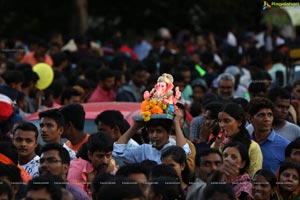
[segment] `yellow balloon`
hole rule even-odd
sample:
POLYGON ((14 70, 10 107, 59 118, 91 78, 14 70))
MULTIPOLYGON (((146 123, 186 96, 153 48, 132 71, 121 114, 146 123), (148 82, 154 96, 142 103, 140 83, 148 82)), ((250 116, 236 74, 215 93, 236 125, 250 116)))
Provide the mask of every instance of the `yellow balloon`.
POLYGON ((39 80, 37 82, 36 87, 41 90, 43 90, 50 86, 54 78, 54 73, 52 67, 45 63, 39 63, 33 66, 33 71, 37 73, 39 77, 39 80))

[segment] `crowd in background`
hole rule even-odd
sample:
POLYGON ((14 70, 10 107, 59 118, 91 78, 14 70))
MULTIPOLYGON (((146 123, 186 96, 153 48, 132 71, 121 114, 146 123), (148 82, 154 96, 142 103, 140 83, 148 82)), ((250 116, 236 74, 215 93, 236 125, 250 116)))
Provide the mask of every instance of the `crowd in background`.
POLYGON ((290 53, 299 43, 300 37, 284 38, 279 29, 273 26, 265 26, 259 33, 248 31, 238 35, 232 30, 227 30, 222 33, 205 32, 196 33, 186 30, 182 30, 175 34, 166 28, 161 28, 153 35, 141 32, 136 33, 135 41, 127 41, 121 30, 114 31, 109 38, 92 39, 83 34, 67 40, 60 32, 54 32, 43 38, 29 35, 26 39, 14 38, 0 38, 0 130, 1 134, 0 155, 0 195, 8 195, 7 199, 37 198, 39 190, 44 189, 42 195, 50 195, 49 199, 79 199, 218 199, 220 194, 223 199, 286 199, 293 200, 300 199, 300 139, 300 79, 295 68, 299 65, 300 55, 290 53), (85 113, 79 104, 94 102, 143 102, 144 92, 152 89, 157 82, 158 77, 164 73, 171 74, 174 79, 174 86, 178 86, 181 94, 174 120, 151 120, 147 126, 146 142, 135 141, 132 137, 144 127, 136 121, 130 126, 120 113, 111 108, 99 114, 95 120, 100 132, 90 135, 83 132, 85 113), (54 73, 53 81, 45 90, 38 89, 36 85, 40 78, 33 68, 36 64, 43 62, 50 66, 54 73), (24 121, 30 114, 39 111, 40 131, 32 124, 24 121), (36 139, 39 133, 46 144, 41 146, 36 139), (34 184, 34 181, 40 182, 45 181, 50 184, 45 186, 34 184), (64 186, 59 186, 58 182, 69 182, 64 186), (25 184, 10 184, 14 182, 22 182, 25 184), (62 142, 60 138, 66 138, 67 142, 62 142), (138 184, 117 184, 133 182, 138 184), (11 153, 8 149, 16 150, 11 153))

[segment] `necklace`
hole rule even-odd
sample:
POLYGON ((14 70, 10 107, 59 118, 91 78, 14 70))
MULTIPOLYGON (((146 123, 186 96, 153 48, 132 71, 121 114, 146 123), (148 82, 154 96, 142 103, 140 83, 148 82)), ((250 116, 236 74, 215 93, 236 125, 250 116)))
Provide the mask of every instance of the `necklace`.
POLYGON ((163 100, 164 99, 165 99, 172 94, 173 94, 173 91, 171 90, 169 91, 162 96, 160 97, 156 97, 156 95, 155 95, 151 98, 159 102, 163 100))

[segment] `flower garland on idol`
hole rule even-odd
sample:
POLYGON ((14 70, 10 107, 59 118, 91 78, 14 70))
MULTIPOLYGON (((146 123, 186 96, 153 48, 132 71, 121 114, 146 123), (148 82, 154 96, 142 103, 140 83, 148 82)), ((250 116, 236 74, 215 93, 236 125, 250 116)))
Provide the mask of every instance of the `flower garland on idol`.
POLYGON ((180 98, 181 94, 178 87, 175 88, 175 97, 173 94, 173 88, 174 88, 172 75, 165 73, 158 78, 157 82, 154 87, 150 92, 145 90, 144 95, 144 101, 141 103, 142 119, 146 122, 150 120, 152 115, 169 114, 173 114, 173 112, 177 109, 176 104, 180 98))

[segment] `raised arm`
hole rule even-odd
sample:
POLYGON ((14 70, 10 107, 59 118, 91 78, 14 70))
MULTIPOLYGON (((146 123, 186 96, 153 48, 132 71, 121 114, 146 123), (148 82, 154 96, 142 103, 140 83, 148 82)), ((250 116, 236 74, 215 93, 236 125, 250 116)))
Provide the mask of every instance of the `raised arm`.
POLYGON ((127 144, 128 142, 133 136, 136 132, 144 126, 144 123, 140 121, 134 121, 132 126, 118 139, 116 143, 119 144, 127 144))
POLYGON ((180 125, 180 122, 183 118, 183 111, 180 109, 178 109, 174 112, 175 116, 173 122, 176 135, 176 145, 181 146, 179 147, 183 147, 187 142, 180 125))

